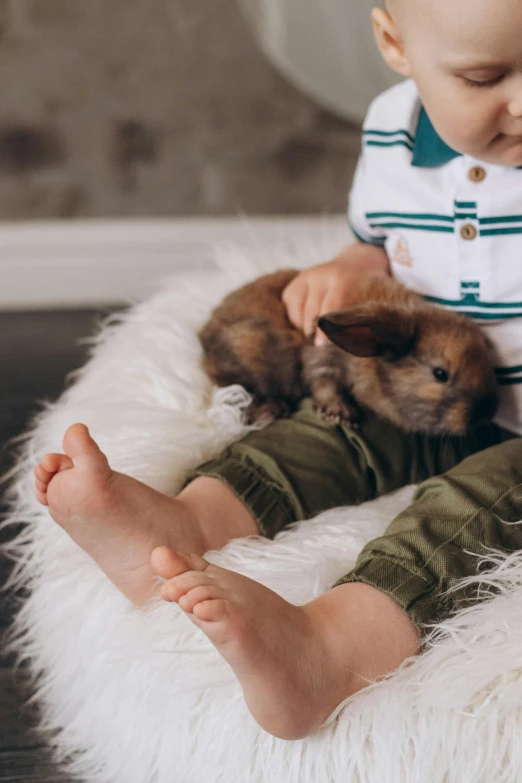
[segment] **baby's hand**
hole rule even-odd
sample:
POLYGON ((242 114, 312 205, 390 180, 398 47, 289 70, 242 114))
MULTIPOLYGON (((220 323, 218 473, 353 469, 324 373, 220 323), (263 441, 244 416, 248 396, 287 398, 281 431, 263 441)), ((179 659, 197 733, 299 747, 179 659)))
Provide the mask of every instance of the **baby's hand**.
POLYGON ((353 288, 362 275, 384 273, 388 272, 388 261, 385 251, 373 246, 354 245, 347 248, 336 258, 332 261, 311 267, 298 274, 284 290, 282 296, 290 321, 307 336, 316 331, 314 345, 323 345, 329 340, 321 330, 316 328, 317 319, 323 314, 344 309, 353 298, 353 288))

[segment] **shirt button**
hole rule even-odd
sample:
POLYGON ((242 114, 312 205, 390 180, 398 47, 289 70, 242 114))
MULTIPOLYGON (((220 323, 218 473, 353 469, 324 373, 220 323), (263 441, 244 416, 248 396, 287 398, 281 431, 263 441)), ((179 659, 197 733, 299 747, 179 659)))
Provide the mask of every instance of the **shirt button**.
POLYGON ((471 224, 466 224, 462 226, 460 231, 461 237, 465 240, 472 240, 476 238, 477 234, 477 229, 471 224))
POLYGON ((468 174, 469 178, 472 182, 479 183, 483 181, 486 177, 486 172, 483 167, 478 166, 474 166, 469 170, 468 174))

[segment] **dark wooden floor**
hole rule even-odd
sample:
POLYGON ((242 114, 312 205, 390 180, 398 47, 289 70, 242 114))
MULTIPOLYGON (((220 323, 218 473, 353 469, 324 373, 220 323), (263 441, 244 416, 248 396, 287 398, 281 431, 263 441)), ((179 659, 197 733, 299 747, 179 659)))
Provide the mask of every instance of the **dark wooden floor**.
MULTIPOLYGON (((0 313, 0 474, 4 474, 13 461, 13 450, 9 443, 12 438, 21 432, 41 401, 56 399, 64 387, 67 374, 84 363, 88 349, 78 341, 93 332, 101 318, 108 313, 107 309, 103 311, 92 310, 18 313, 0 313)), ((10 659, 4 655, 0 657, 0 783, 69 783, 69 779, 60 772, 53 763, 43 737, 33 730, 37 714, 23 706, 28 694, 28 675, 23 669, 15 673, 10 659)), ((2 636, 12 617, 13 601, 0 593, 0 632, 2 636)), ((0 583, 4 584, 10 569, 10 562, 0 554, 0 583)))

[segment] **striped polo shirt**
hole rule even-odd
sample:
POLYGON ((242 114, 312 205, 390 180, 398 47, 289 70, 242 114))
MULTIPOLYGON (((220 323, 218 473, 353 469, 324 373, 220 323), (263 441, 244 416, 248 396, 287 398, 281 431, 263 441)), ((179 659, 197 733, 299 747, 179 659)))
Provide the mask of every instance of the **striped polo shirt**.
POLYGON ((422 105, 414 82, 409 79, 391 88, 376 98, 370 107, 363 126, 363 146, 350 195, 349 220, 352 230, 360 241, 381 246, 387 251, 393 276, 432 303, 475 319, 482 326, 493 346, 500 404, 495 422, 522 435, 522 168, 508 168, 487 163, 454 151, 436 133, 422 105))

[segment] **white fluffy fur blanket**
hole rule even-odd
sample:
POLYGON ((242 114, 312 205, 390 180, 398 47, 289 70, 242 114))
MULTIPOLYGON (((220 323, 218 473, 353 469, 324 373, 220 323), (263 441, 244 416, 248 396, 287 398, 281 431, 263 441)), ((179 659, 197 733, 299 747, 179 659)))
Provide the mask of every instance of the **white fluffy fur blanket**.
MULTIPOLYGON (((32 663, 46 728, 51 730, 57 755, 80 780, 96 783, 508 783, 522 780, 522 555, 498 556, 496 570, 475 583, 492 582, 501 592, 436 628, 428 651, 390 679, 365 690, 341 706, 318 734, 305 740, 289 742, 273 738, 258 727, 246 709, 237 680, 209 642, 173 604, 159 603, 146 612, 133 608, 34 499, 32 470, 45 451, 60 450, 63 431, 74 421, 86 422, 116 469, 125 471, 166 493, 176 493, 188 471, 246 432, 240 417, 248 397, 240 387, 214 391, 200 370, 196 330, 226 291, 265 271, 288 265, 302 267, 326 258, 342 239, 331 236, 329 247, 311 247, 305 236, 300 247, 253 250, 222 248, 214 253, 221 268, 204 280, 169 280, 156 296, 106 325, 94 343, 92 358, 62 398, 43 412, 29 432, 13 478, 9 523, 23 521, 28 525, 10 549, 18 564, 16 579, 33 590, 18 617, 14 648, 32 663)), ((381 533, 395 514, 411 500, 412 487, 357 508, 341 508, 298 524, 269 541, 259 538, 234 541, 208 559, 257 579, 298 605, 326 590, 351 567, 365 542, 381 533)))

